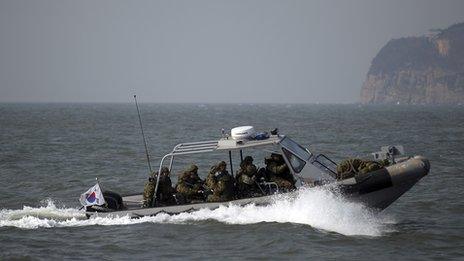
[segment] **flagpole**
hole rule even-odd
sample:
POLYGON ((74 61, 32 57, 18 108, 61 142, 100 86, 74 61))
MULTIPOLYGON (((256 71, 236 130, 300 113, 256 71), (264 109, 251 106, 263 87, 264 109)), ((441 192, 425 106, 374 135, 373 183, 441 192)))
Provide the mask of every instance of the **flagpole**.
POLYGON ((101 193, 103 194, 103 190, 101 184, 100 185, 99 180, 97 176, 96 178, 95 178, 99 188, 100 188, 101 193))
MULTIPOLYGON (((97 176, 95 179, 97 184, 99 186, 101 193, 103 190, 101 188, 98 178, 97 176)), ((84 207, 85 209, 85 206, 81 206, 83 207, 79 208, 79 211, 83 209, 84 207)))
MULTIPOLYGON (((107 202, 106 202, 104 194, 99 182, 98 177, 95 178, 96 184, 89 189, 80 196, 79 200, 82 206, 85 207, 89 206, 98 205, 100 206, 103 205, 107 206, 107 202)), ((78 209, 81 210, 82 208, 78 209)))
POLYGON ((101 189, 102 191, 101 186, 99 182, 98 177, 95 178, 96 182, 100 188, 100 191, 101 189))
MULTIPOLYGON (((101 193, 103 193, 101 194, 103 197, 104 199, 103 192, 103 190, 99 182, 99 180, 97 176, 96 178, 95 178, 101 193)), ((105 199, 105 204, 107 204, 106 201, 105 199)))

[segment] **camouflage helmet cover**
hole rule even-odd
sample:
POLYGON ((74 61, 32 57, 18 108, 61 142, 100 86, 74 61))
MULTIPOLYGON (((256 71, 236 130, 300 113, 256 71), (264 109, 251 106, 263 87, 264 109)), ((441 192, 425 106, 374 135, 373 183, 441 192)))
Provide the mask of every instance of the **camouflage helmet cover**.
POLYGON ((283 159, 282 155, 281 154, 273 153, 271 155, 272 160, 277 161, 282 161, 283 159))
POLYGON ((226 165, 227 165, 225 161, 220 161, 218 164, 219 167, 226 167, 226 165))
POLYGON ((165 167, 162 167, 161 170, 161 174, 164 175, 169 175, 170 173, 169 168, 165 167))
POLYGON ((253 162, 253 158, 250 156, 246 156, 243 161, 246 162, 252 163, 253 162))
POLYGON ((186 168, 185 172, 194 172, 198 171, 198 166, 194 165, 196 164, 192 164, 187 168, 186 168))

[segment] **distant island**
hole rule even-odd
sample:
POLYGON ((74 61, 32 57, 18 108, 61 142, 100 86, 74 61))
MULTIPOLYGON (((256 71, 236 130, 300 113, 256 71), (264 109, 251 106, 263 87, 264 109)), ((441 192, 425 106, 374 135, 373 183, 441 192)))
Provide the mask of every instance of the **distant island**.
POLYGON ((365 104, 464 104, 464 23, 460 23, 443 30, 431 30, 429 35, 417 37, 410 37, 390 40, 374 58, 361 90, 361 102, 365 104))

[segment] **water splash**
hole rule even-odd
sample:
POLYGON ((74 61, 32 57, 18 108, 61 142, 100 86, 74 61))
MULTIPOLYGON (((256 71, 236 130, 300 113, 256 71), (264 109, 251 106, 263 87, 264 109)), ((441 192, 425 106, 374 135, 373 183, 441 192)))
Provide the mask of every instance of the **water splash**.
POLYGON ((85 219, 85 214, 77 209, 71 208, 58 208, 52 200, 50 199, 45 200, 46 206, 34 207, 25 206, 21 209, 16 210, 4 209, 0 210, 0 227, 10 226, 31 229, 42 227, 55 227, 58 223, 73 219, 85 219))
POLYGON ((276 197, 273 204, 266 206, 247 205, 242 207, 230 204, 214 210, 204 209, 189 213, 183 213, 175 215, 159 214, 155 216, 136 219, 131 219, 127 216, 121 217, 86 219, 84 212, 73 208, 57 208, 52 201, 47 202, 47 206, 37 208, 27 207, 17 210, 9 210, 5 209, 0 211, 0 227, 8 226, 28 229, 62 227, 70 227, 100 225, 124 225, 144 223, 190 224, 198 221, 213 220, 227 224, 239 224, 244 225, 265 222, 290 223, 304 224, 319 229, 349 235, 379 236, 389 231, 389 225, 394 221, 389 217, 376 214, 360 204, 351 202, 327 190, 319 188, 301 190, 292 198, 281 196, 276 197))

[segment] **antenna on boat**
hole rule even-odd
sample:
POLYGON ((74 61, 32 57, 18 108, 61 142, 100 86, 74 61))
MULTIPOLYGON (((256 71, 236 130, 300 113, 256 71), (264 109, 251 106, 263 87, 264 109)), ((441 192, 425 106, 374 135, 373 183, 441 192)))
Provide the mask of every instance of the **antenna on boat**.
POLYGON ((144 133, 143 126, 142 122, 139 108, 137 100, 136 95, 134 95, 134 98, 138 114, 138 115, 140 126, 141 131, 144 144, 146 154, 147 162, 149 170, 149 176, 152 172, 152 168, 151 166, 149 154, 147 144, 144 133))

